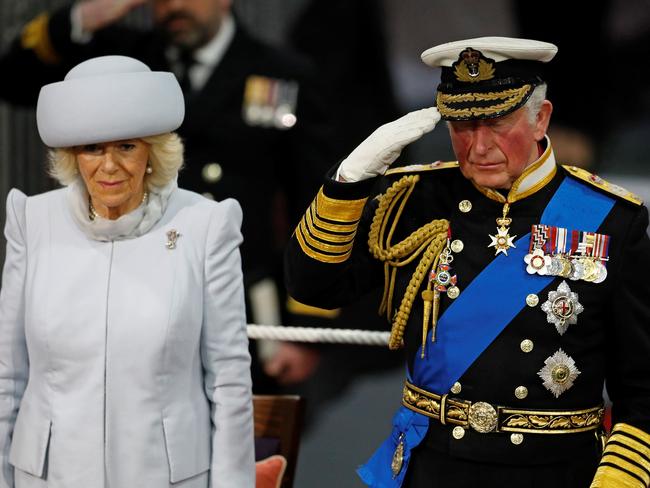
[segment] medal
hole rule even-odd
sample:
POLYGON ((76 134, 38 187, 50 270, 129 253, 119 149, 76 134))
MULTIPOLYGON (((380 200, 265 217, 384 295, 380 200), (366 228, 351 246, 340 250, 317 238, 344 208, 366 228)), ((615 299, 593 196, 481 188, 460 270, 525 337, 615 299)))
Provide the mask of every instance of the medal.
POLYGON ((534 274, 545 275, 549 274, 549 269, 551 265, 552 260, 550 256, 546 256, 541 249, 536 249, 534 252, 529 254, 524 257, 524 260, 527 265, 526 270, 529 274, 534 274))
POLYGON ((404 435, 405 434, 401 433, 391 461, 391 470, 393 479, 397 477, 401 470, 403 464, 404 456, 404 435))
POLYGON ((573 281, 580 280, 595 283, 600 283, 606 279, 607 275, 606 263, 608 259, 609 236, 592 232, 586 232, 539 224, 532 226, 529 252, 524 258, 527 273, 552 276, 559 276, 573 281))
POLYGON ((579 302, 578 293, 572 292, 565 280, 558 287, 556 291, 549 292, 547 301, 542 304, 541 308, 547 315, 547 319, 548 323, 554 324, 559 334, 563 335, 571 324, 577 324, 577 316, 585 309, 579 302))
POLYGON ((451 272, 451 264, 453 257, 450 245, 450 233, 449 231, 446 247, 444 248, 430 272, 427 287, 421 294, 423 301, 423 316, 422 339, 422 346, 421 357, 425 358, 425 347, 427 334, 430 319, 432 324, 431 337, 431 342, 435 342, 437 321, 439 312, 440 297, 441 293, 447 293, 448 298, 453 299, 458 297, 460 293, 457 283, 457 276, 451 272))
POLYGON ((495 220, 498 226, 496 235, 489 235, 491 242, 487 247, 496 247, 495 256, 502 252, 507 256, 508 249, 516 247, 512 241, 517 237, 516 235, 512 236, 509 235, 509 227, 513 219, 507 217, 509 210, 509 205, 506 201, 503 208, 503 216, 495 220))
POLYGON ((580 372, 576 366, 574 360, 561 349, 545 360, 545 366, 536 374, 541 378, 546 389, 548 390, 557 398, 563 393, 572 387, 580 372))

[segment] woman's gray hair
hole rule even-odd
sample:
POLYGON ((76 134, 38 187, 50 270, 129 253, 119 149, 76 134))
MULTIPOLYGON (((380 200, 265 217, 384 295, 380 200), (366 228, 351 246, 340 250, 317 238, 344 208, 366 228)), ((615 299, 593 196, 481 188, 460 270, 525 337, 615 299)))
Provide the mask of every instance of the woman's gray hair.
MULTIPOLYGON (((183 164, 183 154, 184 146, 179 136, 173 132, 141 138, 141 140, 150 145, 149 162, 152 168, 151 174, 145 174, 145 185, 148 191, 153 187, 162 187, 177 177, 178 172, 183 164)), ((74 148, 57 148, 51 150, 48 155, 49 167, 49 174, 61 184, 67 186, 77 179, 79 171, 74 148)))
POLYGON ((528 110, 527 114, 528 120, 530 124, 534 124, 537 116, 546 97, 547 86, 546 83, 542 83, 534 88, 532 93, 529 98, 524 105, 528 110))

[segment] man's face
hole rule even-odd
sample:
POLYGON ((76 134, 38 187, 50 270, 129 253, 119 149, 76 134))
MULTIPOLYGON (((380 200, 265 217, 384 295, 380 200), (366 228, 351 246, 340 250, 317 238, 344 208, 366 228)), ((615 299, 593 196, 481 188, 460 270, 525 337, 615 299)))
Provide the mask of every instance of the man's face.
POLYGON ((543 139, 549 122, 552 109, 551 103, 545 100, 539 113, 532 125, 528 118, 528 108, 523 107, 505 116, 492 119, 454 122, 449 122, 449 130, 453 148, 460 165, 460 170, 465 177, 479 185, 496 189, 509 189, 514 181, 520 176, 528 165, 538 159, 539 155, 537 142, 543 139))
POLYGON ((217 32, 225 15, 229 12, 231 5, 231 0, 153 0, 152 4, 155 24, 166 32, 172 44, 191 50, 197 49, 210 41, 217 32))

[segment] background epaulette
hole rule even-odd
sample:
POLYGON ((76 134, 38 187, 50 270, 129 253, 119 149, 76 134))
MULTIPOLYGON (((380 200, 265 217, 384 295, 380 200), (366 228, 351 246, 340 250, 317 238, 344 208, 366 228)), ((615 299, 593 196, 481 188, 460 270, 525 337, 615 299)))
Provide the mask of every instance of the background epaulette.
POLYGON ((389 169, 385 174, 386 175, 405 173, 413 173, 422 172, 440 169, 452 168, 456 168, 459 166, 457 161, 445 162, 439 161, 435 161, 437 162, 422 164, 414 164, 401 167, 397 167, 389 169))
POLYGON ((622 187, 609 182, 598 176, 575 166, 563 165, 564 169, 571 175, 596 187, 606 192, 633 203, 637 205, 642 205, 643 203, 642 199, 637 195, 622 187))

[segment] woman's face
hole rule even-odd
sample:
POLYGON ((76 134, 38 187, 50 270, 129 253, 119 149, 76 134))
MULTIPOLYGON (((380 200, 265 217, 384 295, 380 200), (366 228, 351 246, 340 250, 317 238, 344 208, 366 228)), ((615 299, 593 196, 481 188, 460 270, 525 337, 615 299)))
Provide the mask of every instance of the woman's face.
POLYGON ((142 201, 144 193, 144 178, 149 156, 150 146, 146 143, 139 139, 82 145, 75 148, 76 158, 80 173, 84 181, 95 211, 102 217, 114 220, 138 207, 142 201))

